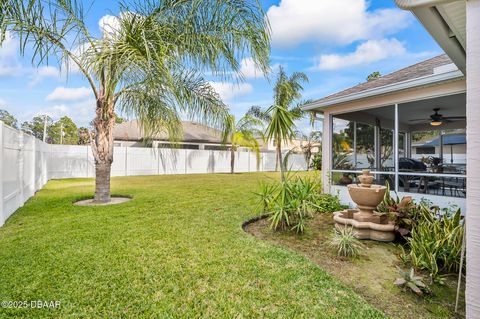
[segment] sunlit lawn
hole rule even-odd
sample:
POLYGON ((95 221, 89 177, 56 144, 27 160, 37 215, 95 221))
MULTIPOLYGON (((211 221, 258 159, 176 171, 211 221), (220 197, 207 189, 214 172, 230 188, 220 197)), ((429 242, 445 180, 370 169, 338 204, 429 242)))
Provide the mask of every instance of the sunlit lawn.
POLYGON ((92 194, 94 182, 88 179, 52 181, 22 208, 14 214, 0 230, 0 301, 28 301, 33 300, 60 301, 60 307, 52 309, 0 309, 0 317, 37 318, 45 317, 70 318, 184 318, 188 317, 251 318, 374 318, 384 316, 356 294, 328 275, 311 261, 292 251, 258 239, 244 232, 241 227, 242 222, 255 215, 255 197, 252 192, 257 188, 259 181, 278 177, 272 173, 181 175, 113 178, 113 193, 133 196, 133 201, 115 206, 78 207, 71 204, 75 200, 92 194))

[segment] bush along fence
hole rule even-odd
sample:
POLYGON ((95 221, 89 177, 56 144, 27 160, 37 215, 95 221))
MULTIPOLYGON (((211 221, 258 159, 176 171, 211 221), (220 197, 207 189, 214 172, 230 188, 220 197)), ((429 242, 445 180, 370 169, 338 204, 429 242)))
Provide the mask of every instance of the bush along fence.
MULTIPOLYGON (((7 126, 0 121, 0 226, 4 224, 6 219, 50 179, 77 178, 93 178, 95 173, 94 161, 90 146, 66 145, 55 145, 47 144, 27 134, 7 126)), ((112 176, 124 176, 178 174, 211 173, 230 173, 230 151, 155 148, 115 147, 114 152, 114 161, 112 165, 112 176)), ((273 152, 262 152, 258 163, 255 153, 247 151, 238 151, 235 156, 235 172, 245 172, 274 171, 276 158, 273 152)), ((307 166, 303 156, 299 154, 290 155, 287 166, 292 170, 306 170, 307 166)))

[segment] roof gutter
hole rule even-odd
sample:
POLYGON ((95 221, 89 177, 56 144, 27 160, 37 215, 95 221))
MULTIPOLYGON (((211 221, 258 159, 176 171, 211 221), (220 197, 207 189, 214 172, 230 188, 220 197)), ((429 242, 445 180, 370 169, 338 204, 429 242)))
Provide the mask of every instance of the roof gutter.
POLYGON ((423 77, 405 81, 363 91, 363 92, 343 96, 322 102, 312 102, 302 107, 302 110, 306 111, 315 110, 319 108, 323 108, 335 105, 349 102, 367 98, 380 95, 387 94, 404 90, 419 87, 431 85, 440 82, 456 80, 464 77, 463 73, 459 70, 449 72, 425 76, 423 77))
POLYGON ((422 7, 429 7, 441 4, 458 1, 460 0, 395 0, 397 6, 402 9, 407 10, 411 10, 422 7))

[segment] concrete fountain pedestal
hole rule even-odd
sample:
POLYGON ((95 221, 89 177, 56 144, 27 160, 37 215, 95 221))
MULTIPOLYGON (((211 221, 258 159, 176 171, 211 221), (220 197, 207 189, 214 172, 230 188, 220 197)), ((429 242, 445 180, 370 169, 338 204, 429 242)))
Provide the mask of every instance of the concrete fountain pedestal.
POLYGON ((373 212, 384 197, 386 190, 386 186, 376 185, 372 185, 374 177, 369 170, 362 170, 363 174, 358 177, 360 184, 351 184, 347 186, 350 195, 352 199, 357 205, 357 209, 349 209, 334 213, 335 228, 348 227, 346 226, 355 228, 355 236, 359 239, 368 239, 387 242, 395 240, 394 223, 384 216, 376 216, 373 212))

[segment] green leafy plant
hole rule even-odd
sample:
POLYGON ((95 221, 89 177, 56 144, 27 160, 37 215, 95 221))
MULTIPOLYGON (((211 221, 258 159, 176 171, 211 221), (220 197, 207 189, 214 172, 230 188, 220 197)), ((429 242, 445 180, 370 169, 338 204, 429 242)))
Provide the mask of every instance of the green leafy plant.
POLYGON ((267 213, 273 206, 276 199, 277 194, 279 190, 280 185, 277 183, 267 183, 263 182, 260 184, 260 188, 259 192, 255 192, 254 194, 259 198, 258 203, 258 207, 261 209, 262 213, 267 213))
POLYGON ((310 169, 311 168, 315 170, 319 170, 319 172, 322 168, 322 154, 320 151, 313 156, 312 161, 310 165, 310 169))
POLYGON ((457 272, 460 266, 460 257, 464 227, 460 211, 459 209, 452 217, 445 215, 439 217, 427 207, 421 205, 420 210, 419 221, 412 230, 411 237, 407 238, 407 247, 402 254, 402 259, 409 260, 415 268, 427 270, 430 274, 432 283, 438 277, 440 273, 457 272))
POLYGON ((330 213, 348 208, 348 205, 342 205, 338 196, 333 195, 329 194, 319 194, 316 199, 316 201, 317 211, 321 213, 330 213))
POLYGON ((395 222, 395 230, 403 237, 409 235, 416 222, 418 218, 418 207, 414 202, 411 196, 407 196, 400 199, 400 197, 396 194, 395 198, 391 196, 389 183, 387 181, 385 186, 387 187, 385 195, 381 203, 377 207, 375 213, 377 215, 385 215, 395 222))
POLYGON ((355 231, 353 227, 344 226, 344 227, 335 229, 331 238, 329 244, 336 252, 339 256, 350 257, 357 257, 363 249, 363 246, 359 240, 355 236, 355 231))
POLYGON ((406 271, 400 270, 401 277, 396 279, 397 280, 393 283, 397 286, 402 287, 405 292, 408 288, 413 292, 419 296, 423 295, 425 293, 429 293, 428 287, 423 281, 423 277, 415 274, 414 268, 409 269, 411 270, 406 271))
POLYGON ((260 188, 260 192, 255 193, 259 198, 259 205, 263 212, 270 215, 269 219, 271 222, 271 228, 276 230, 285 229, 290 229, 294 230, 298 233, 303 233, 305 230, 305 220, 320 209, 317 203, 319 197, 321 196, 320 191, 320 183, 314 179, 309 177, 305 177, 287 176, 284 182, 277 182, 269 184, 262 184, 260 188))

